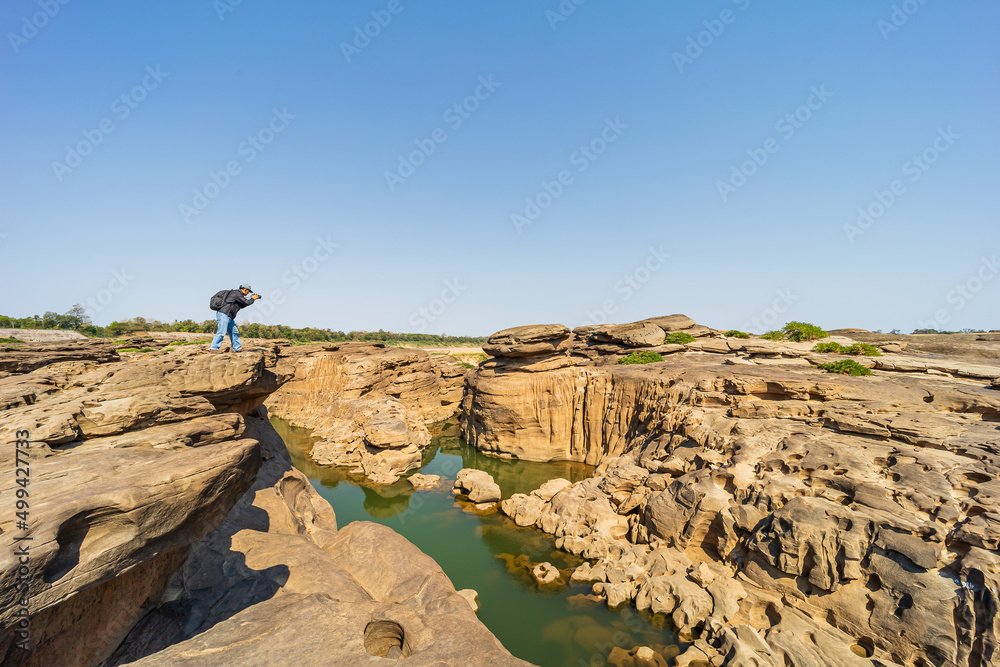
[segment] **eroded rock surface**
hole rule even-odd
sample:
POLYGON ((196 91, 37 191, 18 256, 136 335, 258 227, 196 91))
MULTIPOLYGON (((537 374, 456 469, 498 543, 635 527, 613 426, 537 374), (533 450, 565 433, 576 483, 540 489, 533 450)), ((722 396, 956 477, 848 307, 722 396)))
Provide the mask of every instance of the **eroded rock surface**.
POLYGON ((296 425, 312 429, 317 442, 309 456, 322 465, 347 466, 375 483, 392 484, 404 473, 419 467, 421 452, 432 440, 425 425, 451 417, 459 408, 463 393, 465 368, 448 355, 430 355, 422 350, 388 348, 380 344, 344 343, 287 347, 283 352, 295 368, 295 378, 273 394, 267 402, 271 413, 296 425))
MULTIPOLYGON (((0 488, 0 622, 0 661, 5 665, 260 664, 355 665, 382 658, 406 658, 408 665, 442 665, 471 661, 501 665, 527 665, 511 656, 476 618, 471 593, 459 594, 435 562, 388 528, 360 521, 338 531, 333 510, 292 465, 286 447, 267 421, 262 402, 298 370, 284 360, 283 345, 258 342, 242 354, 209 354, 192 346, 137 354, 122 361, 102 349, 46 362, 46 345, 18 351, 16 372, 0 375, 0 437, 3 441, 0 488), (23 429, 30 439, 30 532, 16 526, 15 442, 23 429), (20 595, 18 577, 28 582, 26 595, 30 610, 30 652, 17 648, 15 631, 20 595), (16 539, 30 535, 30 561, 18 561, 16 539)), ((393 428, 381 424, 366 431, 382 445, 397 437, 393 428)), ((394 388, 418 385, 424 379, 396 377, 394 388)))
POLYGON ((39 360, 26 366, 36 370, 0 377, 0 405, 4 406, 0 437, 4 446, 0 461, 0 543, 0 621, 10 629, 20 597, 17 546, 29 545, 27 596, 31 612, 31 654, 15 647, 14 637, 6 630, 0 642, 4 664, 92 664, 107 657, 142 613, 148 599, 159 597, 169 574, 179 566, 190 546, 218 524, 253 482, 261 461, 258 441, 248 436, 244 411, 252 410, 287 376, 288 366, 268 361, 263 350, 226 358, 186 349, 126 363, 107 355, 99 342, 95 353, 73 361, 40 362, 52 346, 41 344, 17 353, 21 360, 33 353, 39 360), (25 488, 15 484, 15 441, 20 430, 28 433, 29 482, 25 488), (17 542, 26 533, 14 523, 19 488, 26 489, 30 541, 17 542))
POLYGON ((484 451, 534 460, 569 459, 599 464, 593 478, 566 486, 548 498, 523 493, 503 501, 501 509, 520 525, 533 525, 556 536, 559 547, 594 560, 573 574, 574 580, 590 582, 611 607, 630 602, 670 616, 683 635, 700 637, 677 664, 718 661, 758 665, 890 664, 983 665, 1000 661, 1000 553, 1000 395, 995 388, 1000 367, 990 354, 948 356, 926 353, 897 340, 882 345, 884 356, 856 359, 875 370, 873 377, 832 376, 814 366, 840 357, 812 352, 813 343, 727 338, 710 331, 653 364, 620 367, 612 362, 631 349, 647 349, 652 339, 610 339, 608 327, 576 329, 572 343, 553 354, 487 361, 470 378, 461 424, 468 443, 484 451))

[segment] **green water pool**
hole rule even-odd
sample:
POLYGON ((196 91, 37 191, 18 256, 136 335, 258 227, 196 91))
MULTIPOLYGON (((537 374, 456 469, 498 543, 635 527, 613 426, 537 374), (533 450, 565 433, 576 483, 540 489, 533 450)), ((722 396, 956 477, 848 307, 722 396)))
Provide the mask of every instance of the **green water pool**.
MULTIPOLYGON (((483 516, 463 510, 456 501, 449 484, 430 490, 415 491, 405 479, 390 486, 372 485, 340 468, 316 465, 306 457, 314 442, 308 430, 293 427, 283 420, 272 418, 271 423, 287 444, 294 466, 308 476, 319 493, 332 504, 340 527, 357 520, 375 521, 393 528, 434 559, 448 575, 457 589, 471 588, 479 592, 479 618, 515 656, 544 667, 597 667, 608 664, 605 659, 615 645, 627 650, 639 645, 650 646, 668 656, 677 654, 677 638, 667 619, 627 607, 615 612, 588 597, 589 585, 570 585, 542 591, 529 575, 529 567, 544 560, 559 568, 567 581, 572 570, 584 561, 555 548, 553 538, 534 528, 522 528, 500 513, 483 516)), ((489 457, 471 448, 458 437, 457 422, 449 421, 432 426, 433 441, 423 455, 421 473, 442 475, 453 481, 460 468, 471 467, 490 472, 501 488, 504 499, 515 493, 527 493, 556 476, 575 481, 591 476, 592 466, 570 462, 537 463, 489 457)))

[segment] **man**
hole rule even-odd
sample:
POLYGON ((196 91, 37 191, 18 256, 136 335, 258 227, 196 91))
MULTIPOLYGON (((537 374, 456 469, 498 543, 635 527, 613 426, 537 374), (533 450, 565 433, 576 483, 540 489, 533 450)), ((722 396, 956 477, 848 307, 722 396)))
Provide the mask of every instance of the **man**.
POLYGON ((245 307, 252 305, 254 301, 260 299, 260 295, 255 293, 251 295, 251 288, 249 284, 244 283, 237 289, 229 291, 224 300, 222 306, 217 312, 218 327, 209 352, 218 352, 224 338, 228 332, 233 352, 240 352, 242 348, 238 328, 235 323, 235 318, 238 311, 245 307))

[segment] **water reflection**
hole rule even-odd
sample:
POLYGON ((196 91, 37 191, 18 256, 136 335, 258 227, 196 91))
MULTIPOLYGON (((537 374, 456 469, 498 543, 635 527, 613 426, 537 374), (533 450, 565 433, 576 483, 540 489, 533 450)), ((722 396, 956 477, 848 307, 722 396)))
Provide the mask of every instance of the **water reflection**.
MULTIPOLYGON (((611 611, 591 594, 590 586, 568 583, 571 572, 583 561, 578 557, 556 549, 553 537, 533 528, 520 528, 501 513, 481 515, 462 510, 452 494, 450 481, 434 489, 416 491, 405 479, 388 486, 375 485, 345 469, 320 466, 308 460, 307 454, 313 442, 307 430, 291 427, 280 419, 271 422, 285 441, 295 466, 309 477, 319 492, 333 505, 340 527, 356 520, 376 521, 392 527, 439 563, 457 588, 474 588, 481 602, 480 619, 514 655, 544 667, 602 666, 615 646, 628 650, 641 644, 661 651, 668 660, 677 654, 676 637, 664 618, 627 608, 611 611), (559 584, 540 588, 529 572, 539 562, 548 562, 560 571, 559 584)), ((593 468, 584 464, 565 462, 535 463, 489 457, 469 447, 458 436, 457 422, 451 421, 431 426, 433 441, 423 455, 421 473, 441 475, 452 481, 462 467, 474 467, 490 473, 499 484, 504 497, 533 490, 549 479, 561 476, 574 482, 591 476, 593 468)))

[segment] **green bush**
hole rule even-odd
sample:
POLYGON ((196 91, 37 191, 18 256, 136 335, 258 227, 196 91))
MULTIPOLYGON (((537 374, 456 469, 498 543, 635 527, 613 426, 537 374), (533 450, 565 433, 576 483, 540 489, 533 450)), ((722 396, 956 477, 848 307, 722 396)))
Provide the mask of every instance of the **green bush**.
POLYGON ((750 334, 748 333, 733 329, 728 331, 723 334, 727 337, 733 337, 742 339, 746 339, 750 338, 750 334))
POLYGON ((477 367, 476 366, 470 363, 464 362, 459 362, 457 365, 464 367, 468 369, 474 369, 477 367))
POLYGON ((117 347, 116 352, 122 353, 120 352, 140 352, 139 348, 133 347, 125 347, 123 348, 118 348, 117 347))
POLYGON ((820 364, 817 367, 827 372, 851 375, 854 376, 868 376, 872 375, 872 371, 855 361, 845 359, 830 363, 820 364))
POLYGON ((813 340, 828 337, 828 334, 821 328, 812 324, 794 321, 786 324, 783 329, 785 333, 790 341, 799 342, 813 340))
POLYGON ((864 343, 856 343, 846 349, 845 353, 848 354, 860 356, 884 356, 877 346, 864 343))
POLYGON ((761 339, 771 340, 775 341, 784 340, 784 332, 777 330, 772 330, 761 335, 761 339))
POLYGON ((665 359, 659 353, 647 351, 642 351, 640 352, 633 352, 618 360, 618 364, 626 365, 635 364, 641 364, 661 362, 665 359))
POLYGON ((694 336, 684 332, 675 332, 667 335, 663 344, 687 344, 696 340, 694 336))
POLYGON ((835 342, 828 342, 826 343, 818 343, 812 350, 817 352, 861 356, 884 356, 876 346, 864 343, 856 343, 848 347, 843 346, 835 342))
POLYGON ((9 344, 19 344, 25 342, 15 337, 0 337, 0 343, 9 344))

